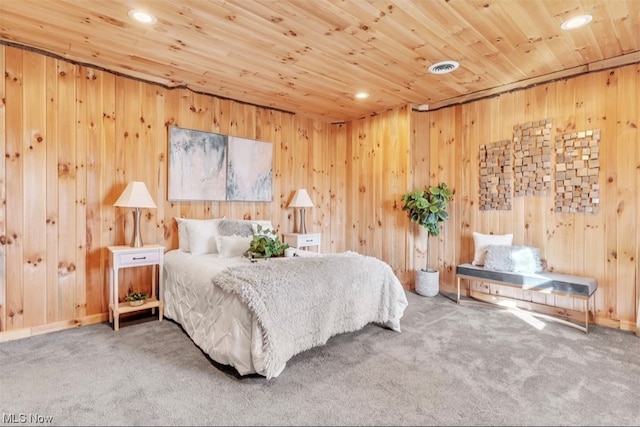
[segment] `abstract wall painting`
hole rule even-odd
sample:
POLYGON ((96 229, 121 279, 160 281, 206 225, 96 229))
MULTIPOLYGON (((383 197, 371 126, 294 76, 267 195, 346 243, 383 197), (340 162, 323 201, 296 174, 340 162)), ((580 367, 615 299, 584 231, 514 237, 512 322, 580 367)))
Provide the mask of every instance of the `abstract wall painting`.
POLYGON ((227 186, 226 196, 228 201, 272 201, 272 192, 273 170, 272 164, 273 156, 273 149, 271 143, 229 136, 228 145, 227 186))
POLYGON ((168 201, 186 201, 225 200, 226 190, 227 135, 187 129, 170 125, 169 130, 168 188, 168 201))
POLYGON ((169 125, 168 137, 169 141, 168 176, 168 201, 272 201, 273 165, 273 148, 272 143, 183 128, 169 125))

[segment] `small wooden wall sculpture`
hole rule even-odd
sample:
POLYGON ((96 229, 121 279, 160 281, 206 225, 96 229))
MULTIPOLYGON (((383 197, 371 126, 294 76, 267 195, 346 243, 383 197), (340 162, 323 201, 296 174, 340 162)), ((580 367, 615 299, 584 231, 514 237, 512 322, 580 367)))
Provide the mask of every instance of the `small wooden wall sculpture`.
POLYGON ((510 139, 479 146, 480 147, 480 193, 479 210, 511 210, 512 206, 512 152, 510 139))
POLYGON ((599 185, 598 178, 600 166, 599 161, 599 151, 600 129, 556 135, 556 151, 555 180, 556 186, 555 211, 568 213, 579 212, 595 213, 598 209, 599 201, 599 185))
POLYGON ((545 191, 551 188, 552 180, 551 173, 552 169, 551 162, 552 151, 551 142, 551 135, 552 119, 545 119, 514 126, 513 148, 514 152, 514 168, 515 196, 538 195, 543 195, 545 191))

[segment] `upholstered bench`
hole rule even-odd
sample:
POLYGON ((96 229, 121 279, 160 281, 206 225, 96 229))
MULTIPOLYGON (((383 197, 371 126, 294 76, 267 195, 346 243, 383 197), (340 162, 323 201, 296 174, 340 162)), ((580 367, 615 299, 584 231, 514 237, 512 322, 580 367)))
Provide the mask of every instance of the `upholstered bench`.
POLYGON ((463 264, 456 267, 457 290, 457 303, 460 303, 460 288, 462 279, 474 280, 493 283, 501 285, 519 288, 525 290, 567 296, 583 300, 585 315, 585 326, 566 322, 588 334, 589 315, 591 298, 597 289, 597 280, 592 278, 548 272, 528 273, 516 273, 490 270, 470 264, 463 264))

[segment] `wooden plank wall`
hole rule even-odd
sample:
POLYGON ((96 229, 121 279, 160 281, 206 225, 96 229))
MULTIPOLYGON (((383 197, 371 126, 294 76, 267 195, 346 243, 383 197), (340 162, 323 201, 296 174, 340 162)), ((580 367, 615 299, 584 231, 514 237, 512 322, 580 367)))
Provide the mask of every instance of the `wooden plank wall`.
MULTIPOLYGON (((307 210, 308 231, 323 232, 322 252, 356 251, 387 260, 406 287, 411 287, 414 270, 425 264, 425 233, 412 225, 401 210, 400 196, 411 187, 446 181, 455 191, 451 218, 440 237, 433 239, 429 263, 442 269, 443 287, 452 289, 455 264, 469 260, 473 252, 471 231, 505 233, 513 230, 516 243, 540 246, 551 267, 559 271, 596 276, 601 284, 597 295, 598 323, 633 330, 637 303, 639 230, 640 212, 636 195, 640 182, 637 98, 628 94, 638 93, 638 66, 628 66, 550 83, 480 101, 429 112, 411 112, 406 106, 377 116, 341 124, 330 124, 296 115, 179 89, 173 90, 12 47, 0 46, 0 67, 6 77, 0 85, 0 144, 6 152, 0 163, 0 341, 107 320, 107 245, 128 243, 132 230, 132 213, 111 206, 130 180, 144 180, 159 208, 143 212, 143 238, 148 243, 162 243, 168 248, 177 248, 176 216, 199 218, 217 217, 271 219, 281 232, 293 230, 295 217, 287 204, 295 188, 307 188, 317 208, 307 210), (601 175, 602 207, 597 214, 551 214, 553 196, 516 198, 510 212, 479 212, 477 205, 479 144, 511 137, 512 125, 550 117, 554 122, 554 131, 601 128, 602 134, 601 175), (274 199, 272 203, 166 202, 167 156, 167 128, 170 124, 268 141, 274 143, 274 199)), ((149 282, 150 269, 122 270, 120 294, 149 282)), ((571 301, 549 297, 541 301, 573 309, 571 301)))
MULTIPOLYGON (((337 250, 344 249, 353 250, 363 254, 378 257, 389 263, 403 284, 410 284, 413 273, 409 266, 411 256, 406 242, 409 235, 408 221, 401 207, 401 196, 411 184, 410 131, 410 111, 407 106, 374 117, 351 122, 340 128, 346 130, 347 149, 345 165, 345 246, 336 246, 337 250)), ((340 151, 340 144, 335 145, 340 151)), ((342 174, 338 174, 338 181, 342 174)))
MULTIPOLYGON (((443 290, 452 292, 455 284, 453 268, 458 263, 470 262, 473 256, 472 231, 497 234, 514 233, 514 244, 537 246, 553 271, 596 277, 599 283, 596 299, 596 319, 599 324, 635 331, 640 283, 640 197, 640 144, 639 125, 640 65, 636 64, 552 82, 486 99, 428 112, 412 112, 412 153, 413 183, 417 187, 444 181, 456 190, 451 209, 452 216, 445 230, 445 236, 438 239, 438 251, 432 251, 431 264, 437 263, 443 277, 441 283, 443 290), (600 208, 597 213, 554 213, 554 191, 541 196, 514 197, 512 211, 480 211, 478 207, 479 181, 478 169, 479 145, 513 138, 513 126, 548 118, 553 120, 553 134, 600 129, 600 208)), ((569 298, 532 294, 503 287, 475 283, 473 288, 483 292, 508 296, 557 307, 556 312, 561 314, 565 310, 582 310, 582 304, 569 298)), ((414 229, 413 233, 421 233, 409 246, 414 252, 415 268, 424 264, 425 233, 414 229)))
MULTIPOLYGON (((306 188, 318 207, 307 211, 308 230, 323 233, 323 251, 346 250, 343 231, 336 227, 345 219, 344 175, 347 168, 346 150, 347 134, 340 135, 341 144, 337 151, 329 139, 338 137, 332 125, 291 114, 218 98, 181 89, 173 90, 13 47, 0 46, 0 67, 5 76, 0 85, 0 146, 5 154, 0 161, 0 193, 3 202, 0 213, 0 341, 105 320, 107 316, 108 245, 128 244, 132 230, 132 213, 112 205, 130 180, 142 180, 146 184, 159 207, 143 211, 142 233, 145 243, 162 243, 169 249, 177 247, 176 216, 199 218, 215 217, 269 219, 283 232, 294 230, 294 216, 287 204, 295 188, 306 188), (166 202, 167 156, 167 126, 171 124, 189 128, 269 141, 274 144, 274 199, 272 203, 166 202), (340 218, 337 226, 331 222, 333 217, 340 218)), ((150 282, 151 268, 121 270, 121 297, 129 288, 143 290, 150 282)))

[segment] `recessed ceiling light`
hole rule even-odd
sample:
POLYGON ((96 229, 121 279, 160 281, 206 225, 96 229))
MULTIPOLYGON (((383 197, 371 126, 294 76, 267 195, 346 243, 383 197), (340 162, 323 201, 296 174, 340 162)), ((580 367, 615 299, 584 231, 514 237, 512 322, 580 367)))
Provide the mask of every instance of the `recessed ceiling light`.
POLYGON ((359 92, 354 95, 356 99, 364 99, 369 97, 369 94, 365 92, 359 92))
POLYGON ((147 12, 137 9, 133 9, 128 12, 129 16, 133 19, 139 22, 147 24, 154 24, 158 21, 157 20, 155 16, 147 12))
POLYGON ((569 30, 581 27, 591 22, 593 18, 591 15, 586 15, 582 15, 576 16, 567 20, 561 24, 561 29, 565 30, 569 30))
POLYGON ((428 71, 433 74, 444 74, 449 73, 459 68, 459 63, 455 61, 447 60, 449 61, 445 61, 439 62, 434 64, 429 67, 428 71))

